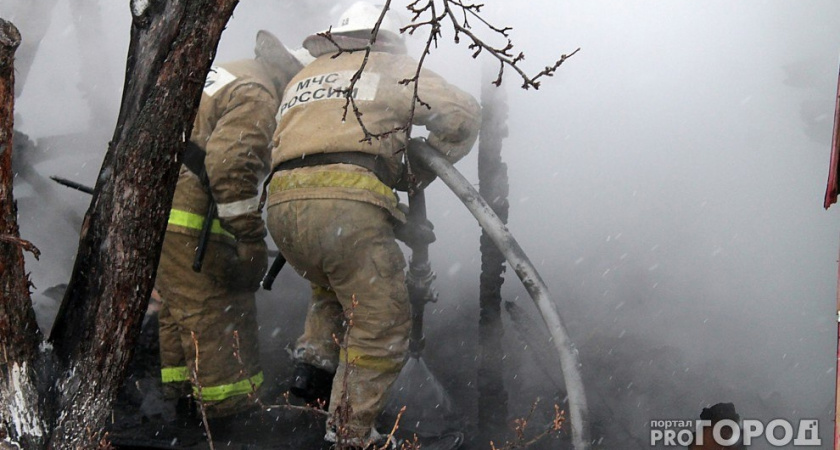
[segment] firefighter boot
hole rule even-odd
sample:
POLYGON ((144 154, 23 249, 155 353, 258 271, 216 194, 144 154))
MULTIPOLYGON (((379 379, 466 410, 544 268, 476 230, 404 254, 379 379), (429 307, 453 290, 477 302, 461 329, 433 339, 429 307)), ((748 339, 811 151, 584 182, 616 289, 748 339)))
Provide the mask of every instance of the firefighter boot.
POLYGON ((306 363, 298 363, 293 373, 292 382, 290 388, 291 393, 308 403, 313 403, 317 401, 324 402, 324 409, 328 408, 334 375, 335 374, 306 363))

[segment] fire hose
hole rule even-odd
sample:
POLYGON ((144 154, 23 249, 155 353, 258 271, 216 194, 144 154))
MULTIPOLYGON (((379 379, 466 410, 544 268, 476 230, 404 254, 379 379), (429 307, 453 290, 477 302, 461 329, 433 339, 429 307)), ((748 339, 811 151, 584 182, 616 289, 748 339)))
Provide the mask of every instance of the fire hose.
POLYGON ((412 139, 408 151, 443 181, 464 204, 477 220, 482 228, 492 240, 514 270, 535 303, 542 318, 547 327, 559 356, 568 397, 573 446, 577 450, 590 449, 588 408, 577 354, 545 283, 521 247, 488 204, 464 177, 436 150, 423 139, 412 139))

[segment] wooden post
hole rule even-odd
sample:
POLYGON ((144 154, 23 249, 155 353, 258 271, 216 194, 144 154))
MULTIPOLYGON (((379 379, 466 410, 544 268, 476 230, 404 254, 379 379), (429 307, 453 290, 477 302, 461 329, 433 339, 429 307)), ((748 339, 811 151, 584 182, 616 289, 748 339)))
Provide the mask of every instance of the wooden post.
MULTIPOLYGON (((501 316, 501 287, 504 281, 502 275, 505 270, 505 258, 484 230, 480 238, 481 257, 479 338, 478 399, 478 422, 482 440, 499 438, 507 432, 508 396, 504 386, 503 326, 501 316)), ((484 72, 481 97, 483 114, 480 134, 478 162, 479 174, 479 192, 503 222, 507 223, 509 205, 507 167, 501 158, 502 142, 507 135, 507 107, 504 89, 491 83, 495 76, 491 68, 486 68, 484 72)))

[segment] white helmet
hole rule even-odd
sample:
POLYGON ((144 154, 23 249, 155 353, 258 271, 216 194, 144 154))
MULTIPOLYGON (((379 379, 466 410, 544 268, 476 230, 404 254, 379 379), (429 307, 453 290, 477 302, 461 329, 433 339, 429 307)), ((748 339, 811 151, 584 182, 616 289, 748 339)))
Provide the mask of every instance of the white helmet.
MULTIPOLYGON (((331 33, 336 34, 350 33, 360 31, 368 31, 373 29, 382 13, 383 6, 376 6, 368 2, 362 1, 358 1, 348 8, 340 17, 338 25, 331 28, 331 33)), ((384 36, 394 39, 401 39, 400 27, 396 20, 390 17, 387 13, 380 24, 380 34, 389 34, 392 36, 384 36)))
POLYGON ((287 46, 287 50, 304 66, 308 65, 315 59, 306 48, 290 49, 287 46))

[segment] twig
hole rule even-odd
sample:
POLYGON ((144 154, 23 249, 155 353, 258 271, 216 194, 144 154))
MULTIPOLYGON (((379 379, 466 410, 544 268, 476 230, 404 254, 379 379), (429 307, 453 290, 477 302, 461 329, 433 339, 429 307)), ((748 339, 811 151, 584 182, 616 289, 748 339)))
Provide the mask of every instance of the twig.
POLYGON ((526 431, 529 424, 535 413, 539 400, 538 398, 532 405, 528 414, 522 418, 515 419, 513 430, 516 436, 512 442, 508 441, 501 447, 496 447, 493 441, 490 442, 491 450, 510 450, 523 449, 535 444, 540 441, 549 436, 560 432, 565 422, 565 411, 560 409, 559 405, 555 404, 554 407, 555 413, 552 422, 543 431, 529 439, 526 436, 526 431))
POLYGON ((386 450, 389 446, 388 444, 393 440, 396 432, 399 428, 399 424, 402 416, 406 409, 406 406, 402 406, 398 413, 391 430, 387 437, 386 443, 385 443, 377 450, 386 450))
POLYGON ((106 432, 105 432, 98 443, 97 450, 114 450, 114 448, 110 442, 108 437, 110 433, 106 432))
POLYGON ((328 411, 324 408, 325 402, 319 400, 315 407, 308 403, 304 406, 293 405, 290 401, 290 396, 289 392, 284 392, 283 397, 286 404, 278 404, 264 405, 264 409, 278 409, 282 408, 290 410, 313 413, 324 416, 328 416, 328 411))
POLYGON ((531 78, 517 65, 525 59, 525 54, 521 52, 514 56, 512 52, 515 47, 509 37, 510 27, 498 28, 491 25, 479 16, 480 8, 484 5, 476 4, 467 5, 457 0, 444 0, 443 4, 447 15, 455 32, 455 42, 460 43, 459 34, 464 34, 473 42, 467 47, 474 51, 473 58, 477 57, 483 49, 499 61, 499 73, 493 84, 500 87, 503 77, 504 67, 508 66, 517 72, 523 80, 522 88, 526 90, 530 88, 539 89, 540 85, 539 78, 553 76, 557 69, 570 57, 577 53, 581 48, 576 49, 569 54, 563 54, 552 66, 547 66, 540 72, 531 78), (469 13, 478 18, 493 31, 505 37, 507 41, 506 47, 500 48, 491 46, 472 32, 466 20, 461 25, 449 5, 454 4, 461 8, 465 15, 469 13))
MULTIPOLYGON (((475 58, 484 50, 499 61, 499 73, 493 84, 497 86, 501 85, 506 65, 514 70, 523 80, 522 88, 527 90, 533 87, 536 91, 540 86, 540 78, 553 76, 559 67, 569 58, 576 54, 580 48, 563 55, 551 65, 545 67, 534 76, 529 76, 518 64, 526 58, 524 53, 513 54, 514 46, 510 38, 511 27, 498 27, 491 24, 480 15, 483 4, 468 4, 460 0, 442 0, 443 11, 439 15, 435 0, 414 0, 405 7, 412 14, 411 23, 401 28, 400 32, 412 35, 421 28, 430 27, 424 50, 418 62, 416 72, 412 78, 401 80, 400 83, 406 85, 413 83, 414 87, 410 113, 406 123, 382 132, 373 132, 366 127, 360 110, 352 94, 368 63, 370 54, 377 39, 384 17, 391 7, 391 0, 386 0, 366 46, 360 47, 344 47, 333 38, 331 30, 319 34, 333 44, 337 51, 334 58, 344 53, 364 51, 365 55, 358 69, 351 78, 349 87, 338 90, 346 97, 341 120, 346 120, 348 113, 352 112, 363 133, 362 142, 383 139, 400 132, 406 133, 406 142, 410 139, 416 104, 432 108, 419 97, 419 76, 425 62, 425 57, 430 54, 432 44, 437 48, 438 38, 442 36, 442 22, 448 18, 454 33, 454 40, 456 44, 460 42, 460 35, 466 35, 471 42, 467 47, 475 52, 471 55, 475 58), (487 43, 473 31, 468 19, 469 15, 474 17, 489 30, 504 37, 507 43, 504 47, 495 47, 487 43), (461 10, 462 20, 456 17, 457 7, 461 10), (428 19, 420 20, 425 15, 429 15, 428 19)), ((404 147, 397 150, 396 153, 404 151, 404 147)), ((410 166, 407 173, 412 176, 410 166)))
POLYGON ((265 405, 256 393, 257 389, 256 384, 252 381, 245 371, 245 365, 241 358, 240 345, 238 330, 234 330, 233 334, 234 340, 233 346, 234 350, 234 356, 240 366, 240 376, 248 380, 251 387, 251 391, 249 395, 262 410, 267 411, 281 408, 291 410, 314 413, 326 416, 328 413, 325 408, 326 403, 318 398, 315 404, 308 404, 304 406, 293 405, 289 399, 289 392, 285 392, 283 395, 285 401, 284 405, 276 404, 265 405))
POLYGON ((350 432, 347 426, 352 415, 353 409, 350 403, 349 386, 349 375, 355 362, 355 358, 350 361, 348 349, 349 335, 354 324, 353 319, 354 311, 358 304, 358 302, 354 294, 351 298, 351 303, 350 307, 344 311, 345 318, 347 325, 342 340, 339 340, 337 336, 333 334, 333 339, 336 343, 344 352, 344 358, 345 368, 342 379, 342 395, 335 409, 334 418, 333 416, 336 435, 336 445, 337 449, 342 449, 350 440, 350 432))
POLYGON ((233 330, 233 354, 240 367, 239 373, 241 378, 246 379, 249 383, 251 390, 247 396, 261 408, 266 409, 262 401, 257 394, 258 387, 252 380, 250 375, 245 371, 246 367, 241 358, 240 345, 240 341, 238 333, 238 330, 233 330))
POLYGON ((414 433, 412 440, 407 440, 402 443, 399 450, 420 450, 422 446, 419 441, 419 437, 414 433))
POLYGON ((192 372, 193 383, 196 387, 197 397, 200 413, 202 417, 203 425, 207 434, 207 439, 210 450, 215 450, 211 432, 208 421, 205 407, 202 396, 202 387, 199 381, 198 375, 199 371, 199 346, 195 331, 191 331, 191 337, 193 341, 195 352, 194 366, 192 372))
POLYGON ((24 250, 32 253, 37 261, 39 258, 41 253, 39 249, 33 244, 31 242, 12 235, 4 234, 0 234, 0 241, 20 246, 24 250))

